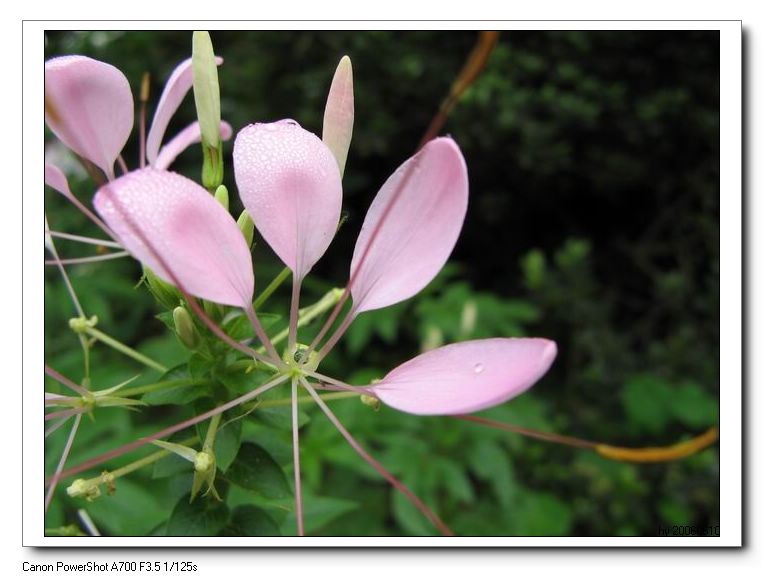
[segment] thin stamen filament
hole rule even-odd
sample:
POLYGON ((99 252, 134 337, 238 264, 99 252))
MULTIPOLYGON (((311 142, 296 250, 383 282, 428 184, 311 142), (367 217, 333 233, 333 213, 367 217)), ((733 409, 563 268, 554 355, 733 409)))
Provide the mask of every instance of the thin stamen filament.
POLYGON ((70 451, 81 420, 81 414, 77 414, 65 446, 55 472, 51 479, 45 499, 44 510, 46 513, 55 490, 59 481, 62 477, 62 471, 68 457, 70 451))
POLYGON ((301 376, 300 381, 327 417, 343 436, 353 449, 395 488, 403 494, 444 536, 454 536, 449 527, 431 510, 405 485, 394 476, 380 463, 370 455, 366 451, 354 438, 341 423, 305 378, 301 376))
POLYGON ((100 246, 108 248, 123 249, 121 245, 113 241, 88 237, 85 236, 50 230, 46 230, 46 234, 49 234, 50 236, 67 240, 100 246))
POLYGON ((292 386, 291 400, 292 406, 292 424, 293 446, 294 477, 295 485, 295 514, 297 522, 297 530, 299 536, 304 536, 303 510, 301 482, 299 439, 299 427, 298 418, 299 412, 297 398, 297 380, 293 377, 291 382, 292 386))
POLYGON ((62 473, 61 478, 65 478, 89 469, 104 462, 127 453, 146 444, 178 432, 239 405, 252 400, 261 394, 289 379, 287 375, 281 375, 257 388, 237 398, 199 415, 122 446, 78 465, 62 473))
POLYGON ((45 373, 69 389, 78 393, 84 397, 89 397, 89 392, 81 386, 75 383, 48 365, 44 366, 45 373))
POLYGON ((90 326, 85 326, 84 332, 117 351, 163 374, 169 370, 166 367, 150 358, 111 337, 94 327, 90 326))
POLYGON ((83 264, 111 260, 126 257, 131 254, 126 251, 121 251, 119 252, 76 258, 53 260, 46 260, 45 265, 68 265, 83 264))

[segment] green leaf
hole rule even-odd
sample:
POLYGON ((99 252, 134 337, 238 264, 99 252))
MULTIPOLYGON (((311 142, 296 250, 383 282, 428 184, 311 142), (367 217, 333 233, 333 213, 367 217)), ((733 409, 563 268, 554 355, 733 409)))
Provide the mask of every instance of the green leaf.
POLYGON ((569 534, 572 526, 573 513, 570 507, 552 494, 536 493, 527 492, 516 508, 510 514, 514 534, 528 536, 564 536, 569 534))
MULTIPOLYGON (((360 503, 344 499, 320 496, 314 496, 306 492, 303 496, 304 511, 303 516, 306 534, 315 535, 324 526, 336 519, 360 507, 360 503)), ((280 526, 284 535, 294 535, 296 530, 296 522, 294 513, 289 512, 280 526)))
POLYGON ((219 429, 215 439, 214 448, 216 463, 219 469, 224 472, 230 467, 239 452, 241 443, 242 421, 241 419, 231 422, 225 422, 219 429))
POLYGON ((670 406, 672 413, 677 420, 688 427, 697 428, 717 424, 719 417, 719 408, 718 401, 711 397, 698 384, 687 382, 676 387, 673 392, 670 406))
POLYGON ((101 496, 87 506, 88 512, 101 532, 105 534, 128 536, 137 536, 144 535, 166 518, 167 513, 158 500, 158 496, 132 479, 124 477, 117 480, 115 485, 116 491, 112 496, 104 491, 101 496))
POLYGON ((292 493, 285 474, 277 463, 265 449, 253 443, 243 443, 235 460, 231 465, 225 475, 230 482, 243 488, 248 489, 266 497, 277 499, 287 497, 292 493))
MULTIPOLYGON (((223 330, 232 338, 236 340, 254 339, 256 335, 248 318, 245 314, 237 312, 226 317, 223 323, 223 330)), ((279 315, 257 311, 257 315, 265 331, 270 334, 269 329, 280 322, 283 318, 279 315)))
POLYGON ((251 505, 243 505, 234 509, 230 523, 224 531, 224 535, 231 536, 281 536, 281 532, 278 525, 269 514, 262 509, 251 505))
POLYGON ((478 443, 469 463, 470 469, 482 480, 490 484, 500 503, 504 508, 509 508, 516 493, 516 481, 513 466, 506 452, 495 443, 490 440, 486 440, 478 443))
POLYGON ((204 382, 194 380, 188 370, 188 366, 184 364, 174 367, 160 377, 159 382, 176 381, 191 381, 193 382, 168 389, 153 391, 145 393, 142 397, 142 401, 148 405, 152 406, 161 405, 187 405, 200 397, 210 394, 209 386, 204 382))
POLYGON ((168 536, 215 536, 221 532, 228 522, 231 515, 226 504, 211 497, 204 497, 198 498, 192 503, 188 502, 190 495, 186 494, 176 504, 167 523, 166 532, 168 536))
POLYGON ((621 400, 624 408, 630 420, 642 429, 652 433, 658 433, 664 430, 671 418, 671 410, 670 405, 672 394, 671 386, 663 380, 650 375, 640 375, 628 380, 621 393, 621 400))

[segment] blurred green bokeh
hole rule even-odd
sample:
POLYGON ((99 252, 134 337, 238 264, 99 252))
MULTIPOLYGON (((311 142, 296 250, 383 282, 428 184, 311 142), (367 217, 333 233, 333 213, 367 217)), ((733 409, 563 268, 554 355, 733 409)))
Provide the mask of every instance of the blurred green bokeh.
MULTIPOLYGON (((427 290, 410 301, 361 317, 325 363, 327 374, 365 383, 430 345, 489 336, 544 336, 558 341, 559 357, 550 372, 532 391, 488 413, 495 419, 617 445, 656 446, 681 441, 719 422, 719 36, 715 31, 503 32, 485 71, 460 102, 444 128, 462 147, 470 172, 470 207, 464 229, 448 266, 427 290)), ((683 461, 646 465, 621 464, 573 448, 540 442, 446 418, 420 418, 383 409, 378 413, 356 401, 336 403, 336 412, 355 435, 461 535, 655 536, 659 525, 719 523, 719 458, 716 446, 683 461)), ((347 222, 305 286, 304 302, 313 302, 330 286, 344 286, 355 239, 369 203, 384 180, 413 151, 475 41, 475 32, 212 32, 216 52, 226 59, 220 71, 223 117, 237 130, 251 122, 292 118, 319 135, 326 94, 336 62, 347 53, 355 66, 356 123, 344 181, 347 222)), ((424 519, 361 460, 315 409, 301 435, 309 533, 331 535, 419 535, 433 532, 424 519)), ((71 277, 88 314, 98 314, 101 329, 171 366, 186 355, 156 316, 160 309, 143 287, 136 289, 140 269, 130 260, 71 268, 71 277)), ((84 54, 120 67, 137 93, 143 72, 150 72, 153 105, 174 65, 191 54, 190 32, 49 32, 45 55, 84 54)), ((142 534, 161 531, 171 508, 188 489, 188 477, 155 476, 147 469, 118 482, 116 494, 85 505, 104 534, 142 534)), ((183 410, 166 406, 138 413, 114 412, 84 420, 69 463, 74 464, 180 418, 183 410)), ((54 267, 46 269, 46 361, 75 380, 82 377, 81 350, 65 323, 74 312, 54 267)), ((144 371, 107 348, 95 347, 94 387, 103 388, 144 371)), ((48 217, 53 230, 99 235, 74 209, 52 192, 45 194, 48 217)), ((288 470, 291 462, 290 432, 248 423, 244 430, 288 470)), ((46 520, 48 528, 76 522, 76 503, 60 489, 46 520)), ((262 288, 281 268, 262 241, 254 250, 257 282, 262 288)), ((201 165, 200 149, 191 149, 179 159, 174 169, 198 181, 201 165)), ((86 200, 94 187, 74 163, 66 168, 74 191, 86 200)), ((195 118, 191 96, 174 119, 168 137, 195 118)), ((45 470, 53 469, 67 434, 60 432, 51 437, 45 470)), ((233 212, 241 210, 233 180, 229 143, 225 149, 233 212)), ((63 257, 94 253, 85 246, 57 241, 63 257)), ((288 286, 269 302, 267 311, 286 312, 288 286)), ((123 152, 130 168, 137 164, 137 131, 123 152)), ((61 160, 62 152, 51 135, 50 156, 61 160)), ((229 506, 249 503, 232 489, 229 506)), ((283 531, 293 532, 293 521, 276 517, 283 531)))

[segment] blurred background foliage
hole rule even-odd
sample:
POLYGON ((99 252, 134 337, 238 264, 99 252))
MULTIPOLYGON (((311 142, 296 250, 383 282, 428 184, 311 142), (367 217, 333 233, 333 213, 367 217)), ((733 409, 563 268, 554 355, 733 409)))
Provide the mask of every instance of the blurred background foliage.
MULTIPOLYGON (((471 194, 466 224, 449 264, 425 293, 391 308, 362 315, 325 363, 326 373, 365 383, 425 348, 469 338, 526 335, 556 339, 560 354, 549 374, 528 393, 487 413, 495 419, 612 444, 639 446, 672 444, 718 423, 719 391, 719 33, 708 31, 503 32, 484 73, 459 103, 444 130, 459 142, 469 167, 471 194)), ((619 464, 570 447, 548 444, 452 419, 415 417, 346 400, 333 406, 350 431, 462 535, 563 535, 600 536, 655 535, 659 524, 717 525, 719 518, 719 466, 716 446, 683 461, 648 465, 619 464)), ((226 59, 220 70, 223 116, 236 130, 251 122, 291 118, 320 135, 323 107, 334 67, 343 53, 352 56, 355 77, 356 123, 344 181, 347 222, 305 286, 304 303, 316 300, 328 287, 344 285, 354 242, 368 205, 383 181, 414 149, 476 39, 475 32, 212 32, 216 51, 226 59)), ((116 493, 89 504, 69 500, 61 490, 48 515, 48 528, 76 522, 75 508, 85 506, 104 534, 189 533, 293 533, 290 489, 276 472, 269 501, 233 483, 224 506, 203 499, 200 512, 186 511, 190 476, 171 460, 118 481, 116 493), (205 520, 203 529, 182 526, 182 520, 205 520)), ((302 443, 307 532, 324 535, 419 535, 433 532, 424 519, 357 456, 317 410, 306 407, 302 443)), ((139 284, 139 267, 128 259, 71 268, 71 276, 87 313, 99 316, 99 328, 168 365, 181 363, 187 354, 155 316, 161 309, 139 284)), ((48 32, 45 55, 84 54, 119 66, 137 92, 143 72, 150 72, 153 104, 174 65, 190 55, 191 34, 176 32, 48 32)), ((101 410, 94 421, 84 420, 69 463, 74 464, 182 417, 186 406, 166 406, 135 413, 101 410)), ((46 269, 46 361, 77 381, 82 375, 81 352, 65 321, 74 313, 54 267, 46 269)), ((291 485, 291 450, 288 418, 285 412, 247 420, 241 433, 283 467, 291 485)), ((143 371, 140 366, 99 345, 94 350, 94 386, 101 389, 143 371)), ((97 232, 60 197, 46 193, 46 207, 52 229, 96 236, 97 232)), ((75 192, 87 201, 95 188, 53 138, 47 155, 64 165, 75 192)), ((265 243, 258 241, 254 254, 258 284, 262 287, 281 269, 265 243)), ((174 169, 199 180, 201 156, 197 148, 180 157, 174 169)), ((188 97, 170 129, 170 134, 194 119, 193 98, 188 97)), ((46 468, 52 472, 67 433, 50 437, 46 468)), ((266 311, 285 312, 289 287, 282 287, 266 311)), ((136 132, 123 152, 130 168, 137 164, 136 132)), ((83 246, 57 241, 63 257, 83 255, 83 246)), ((226 184, 236 194, 230 167, 226 184)), ((136 383, 156 380, 149 372, 136 383)), ((233 213, 242 208, 233 194, 233 213)))

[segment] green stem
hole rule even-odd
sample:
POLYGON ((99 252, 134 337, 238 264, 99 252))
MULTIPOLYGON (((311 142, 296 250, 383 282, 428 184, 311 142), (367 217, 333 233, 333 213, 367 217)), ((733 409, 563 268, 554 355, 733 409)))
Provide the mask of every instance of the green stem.
POLYGON ((149 358, 135 350, 109 336, 97 329, 91 326, 87 326, 84 330, 85 333, 127 356, 149 367, 162 373, 166 373, 168 369, 159 363, 149 358))
POLYGON ((215 438, 218 430, 218 427, 222 418, 222 414, 218 413, 211 418, 209 426, 204 441, 202 450, 206 452, 211 452, 214 445, 215 438))
POLYGON ((115 392, 114 396, 123 397, 128 397, 136 395, 141 395, 146 393, 179 387, 201 385, 205 382, 192 379, 178 379, 176 380, 164 381, 126 389, 115 392))
MULTIPOLYGON (((323 401, 331 401, 354 398, 360 397, 362 395, 354 392, 353 392, 333 392, 319 395, 323 401)), ((291 405, 291 398, 286 399, 264 400, 257 405, 258 409, 262 408, 282 406, 287 406, 291 405)), ((297 403, 312 403, 313 399, 308 396, 304 396, 297 399, 297 403)))
MULTIPOLYGON (((79 484, 79 489, 82 494, 86 494, 88 490, 93 490, 105 483, 113 483, 114 480, 128 474, 168 456, 173 453, 163 449, 149 455, 110 472, 106 471, 100 475, 86 480, 79 484)), ((178 443, 185 446, 192 446, 198 442, 198 438, 192 438, 178 443)))
POLYGON ((256 310, 266 301, 287 278, 291 274, 291 270, 286 266, 272 281, 255 300, 252 307, 256 310))

